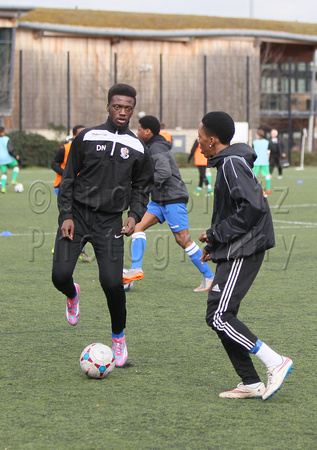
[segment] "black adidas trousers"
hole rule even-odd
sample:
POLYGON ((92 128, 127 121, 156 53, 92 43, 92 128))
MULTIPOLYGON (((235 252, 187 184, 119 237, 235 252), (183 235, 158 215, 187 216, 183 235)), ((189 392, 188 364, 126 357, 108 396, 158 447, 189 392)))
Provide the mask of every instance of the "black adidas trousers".
MULTIPOLYGON (((123 237, 121 234, 122 222, 122 214, 115 214, 97 213, 78 204, 73 205, 74 237, 72 241, 62 237, 61 228, 61 219, 59 219, 59 227, 56 238, 55 243, 52 273, 52 279, 54 286, 66 296, 70 298, 74 297, 76 293, 73 282, 73 273, 81 251, 84 246, 87 242, 91 243, 94 249, 99 271, 99 280, 102 288, 106 296, 111 319, 112 332, 118 334, 122 332, 126 324, 126 302, 122 279, 124 246, 123 237)), ((90 293, 81 289, 81 297, 83 301, 89 301, 90 293)))
POLYGON ((263 261, 265 252, 235 260, 225 261, 217 264, 216 271, 212 287, 209 291, 207 305, 206 322, 212 329, 216 331, 227 354, 237 373, 241 378, 244 384, 249 384, 261 381, 256 371, 250 356, 249 352, 255 345, 257 338, 244 323, 240 321, 237 317, 241 301, 247 293, 257 275, 263 261))

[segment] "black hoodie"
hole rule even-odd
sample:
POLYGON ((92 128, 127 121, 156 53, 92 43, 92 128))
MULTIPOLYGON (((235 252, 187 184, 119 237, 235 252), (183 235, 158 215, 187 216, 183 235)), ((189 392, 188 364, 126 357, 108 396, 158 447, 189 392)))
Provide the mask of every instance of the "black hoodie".
POLYGON ((171 150, 172 144, 160 135, 153 135, 146 143, 151 156, 154 169, 154 187, 151 193, 151 200, 162 206, 169 204, 182 203, 187 203, 189 198, 187 189, 182 179, 177 165, 171 150))
POLYGON ((73 201, 95 212, 111 214, 120 214, 130 206, 129 216, 134 217, 138 223, 145 213, 150 191, 153 186, 153 170, 150 156, 145 146, 133 133, 127 126, 117 129, 109 118, 105 124, 83 130, 73 140, 60 186, 58 198, 58 206, 62 220, 72 219, 73 201))
POLYGON ((209 242, 205 249, 210 255, 212 260, 216 262, 248 256, 264 251, 275 246, 273 223, 267 198, 252 170, 253 164, 257 156, 254 150, 246 144, 239 143, 228 146, 213 157, 209 158, 210 165, 217 168, 217 175, 214 190, 214 202, 211 228, 206 231, 209 242))

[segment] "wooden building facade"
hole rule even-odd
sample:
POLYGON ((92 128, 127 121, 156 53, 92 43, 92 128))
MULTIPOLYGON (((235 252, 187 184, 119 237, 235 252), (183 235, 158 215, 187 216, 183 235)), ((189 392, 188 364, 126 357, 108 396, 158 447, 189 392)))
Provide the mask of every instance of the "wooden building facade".
POLYGON ((12 128, 18 128, 19 102, 22 96, 22 113, 23 129, 46 128, 48 123, 61 124, 66 126, 69 113, 71 123, 87 123, 91 125, 102 122, 105 118, 106 98, 109 87, 116 82, 124 82, 134 86, 138 93, 135 121, 140 110, 158 116, 171 128, 194 128, 206 110, 221 109, 228 111, 238 121, 246 121, 246 100, 247 66, 249 60, 250 97, 252 101, 252 122, 257 123, 259 119, 259 106, 260 100, 258 87, 259 73, 259 48, 255 47, 251 40, 222 40, 204 39, 186 42, 162 42, 149 39, 145 41, 129 39, 114 42, 110 38, 55 36, 48 36, 28 30, 18 30, 16 42, 16 54, 15 87, 20 86, 21 90, 15 88, 14 103, 12 114, 12 128))
MULTIPOLYGON (((195 129, 205 112, 212 110, 225 110, 238 122, 248 121, 251 129, 262 125, 262 120, 268 126, 276 122, 279 112, 268 111, 273 103, 261 113, 265 103, 261 86, 265 84, 263 80, 263 70, 270 64, 286 61, 292 56, 311 64, 317 42, 317 36, 307 36, 279 31, 267 31, 264 24, 261 29, 245 29, 245 20, 239 29, 221 28, 193 28, 181 29, 176 27, 172 30, 152 28, 144 21, 144 29, 120 27, 116 21, 109 27, 91 26, 80 23, 61 22, 56 10, 48 10, 47 22, 31 15, 37 12, 28 10, 26 16, 13 17, 0 25, 4 28, 9 25, 15 29, 14 44, 12 95, 11 109, 9 114, 0 113, 7 127, 13 129, 36 130, 46 129, 50 124, 61 125, 69 129, 76 123, 85 123, 88 127, 103 122, 106 118, 107 91, 114 82, 123 82, 133 85, 138 91, 136 110, 131 125, 136 128, 139 112, 156 115, 172 129, 195 129)), ((249 19, 248 26, 254 26, 261 22, 249 19)), ((307 97, 303 102, 308 114, 307 97)), ((312 94, 306 89, 306 97, 312 94)), ((87 16, 93 12, 85 11, 87 16)), ((273 77, 271 71, 267 78, 273 77)))

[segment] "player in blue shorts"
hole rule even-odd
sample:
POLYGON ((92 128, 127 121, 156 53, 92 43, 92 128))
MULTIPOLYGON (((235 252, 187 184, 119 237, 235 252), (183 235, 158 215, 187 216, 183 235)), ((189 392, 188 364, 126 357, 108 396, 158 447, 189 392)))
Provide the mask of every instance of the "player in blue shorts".
POLYGON ((166 221, 174 235, 176 241, 185 251, 193 263, 203 275, 203 279, 201 283, 193 292, 201 292, 208 291, 212 284, 214 275, 207 264, 203 264, 201 260, 202 252, 200 248, 189 236, 189 226, 187 209, 188 195, 187 189, 182 179, 175 160, 171 151, 171 144, 164 137, 160 135, 160 123, 156 117, 148 115, 143 117, 139 121, 138 136, 147 146, 152 159, 154 170, 154 187, 151 193, 151 197, 152 201, 148 204, 147 210, 142 219, 136 226, 135 231, 132 235, 132 245, 131 249, 132 257, 132 266, 130 270, 123 275, 124 283, 142 279, 144 275, 142 268, 143 257, 146 245, 146 237, 145 230, 158 223, 162 223, 166 221))

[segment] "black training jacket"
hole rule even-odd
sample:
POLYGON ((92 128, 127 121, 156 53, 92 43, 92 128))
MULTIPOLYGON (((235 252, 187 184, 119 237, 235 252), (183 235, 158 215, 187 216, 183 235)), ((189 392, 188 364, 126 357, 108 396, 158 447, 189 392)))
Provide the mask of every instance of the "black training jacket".
POLYGON ((209 158, 210 165, 217 168, 217 175, 214 190, 214 202, 211 228, 206 231, 209 242, 205 249, 210 254, 212 261, 217 262, 249 256, 264 251, 275 246, 273 223, 267 198, 252 170, 253 164, 257 156, 254 150, 247 145, 242 143, 228 146, 213 157, 209 158))
POLYGON ((152 159, 152 163, 154 168, 154 186, 151 195, 151 199, 158 204, 162 206, 169 204, 182 203, 188 203, 189 196, 186 186, 182 179, 177 165, 171 150, 172 144, 160 135, 154 135, 148 140, 146 144, 152 159))
POLYGON ((72 212, 73 202, 78 203, 95 212, 114 214, 121 213, 130 207, 128 215, 135 218, 136 222, 140 221, 146 210, 150 192, 153 186, 153 170, 150 156, 146 147, 132 132, 127 125, 123 128, 117 129, 108 118, 106 123, 92 128, 88 128, 80 132, 73 141, 63 175, 58 196, 58 206, 62 220, 73 218, 72 212))

